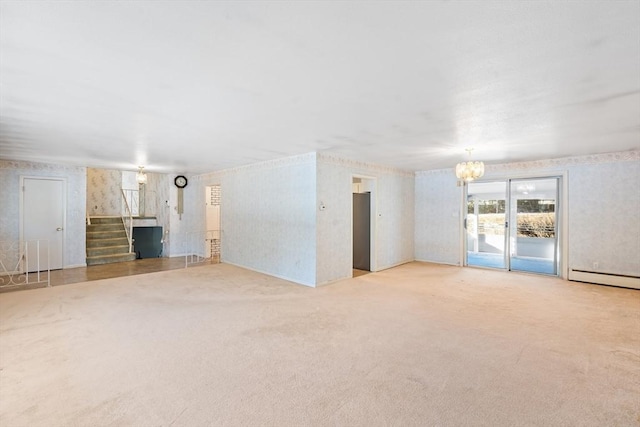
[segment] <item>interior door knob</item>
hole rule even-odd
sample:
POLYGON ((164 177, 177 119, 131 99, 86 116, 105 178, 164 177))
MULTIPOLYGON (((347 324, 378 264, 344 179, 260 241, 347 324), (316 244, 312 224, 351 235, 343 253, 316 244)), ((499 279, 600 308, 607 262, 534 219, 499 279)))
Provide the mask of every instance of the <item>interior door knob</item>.
POLYGON ((60 231, 64 230, 63 229, 62 227, 59 227, 55 230, 60 231))

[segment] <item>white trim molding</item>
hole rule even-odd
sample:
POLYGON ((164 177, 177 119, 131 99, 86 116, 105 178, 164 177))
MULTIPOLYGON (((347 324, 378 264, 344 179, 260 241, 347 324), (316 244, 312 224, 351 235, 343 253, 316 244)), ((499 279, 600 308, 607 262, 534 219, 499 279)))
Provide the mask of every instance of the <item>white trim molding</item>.
POLYGON ((614 286, 640 290, 640 277, 633 276, 603 273, 571 269, 569 272, 569 280, 573 281, 614 286))

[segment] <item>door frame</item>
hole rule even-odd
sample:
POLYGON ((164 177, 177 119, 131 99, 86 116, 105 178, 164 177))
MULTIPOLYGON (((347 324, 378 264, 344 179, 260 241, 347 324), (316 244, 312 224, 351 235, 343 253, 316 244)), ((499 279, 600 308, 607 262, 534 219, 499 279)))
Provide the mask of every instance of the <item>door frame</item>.
MULTIPOLYGON (((24 244, 24 203, 25 181, 30 179, 37 180, 58 181, 62 183, 62 209, 63 207, 62 228, 61 267, 64 270, 66 263, 65 250, 66 246, 67 218, 67 177, 49 176, 20 175, 19 186, 19 214, 20 222, 19 231, 20 247, 22 248, 24 244)), ((24 262, 21 262, 21 268, 24 272, 25 268, 24 262)))
MULTIPOLYGON (((353 179, 358 179, 370 181, 371 185, 371 192, 370 200, 371 204, 370 209, 370 271, 373 272, 377 271, 377 253, 376 249, 377 245, 377 207, 378 203, 377 199, 378 187, 378 178, 372 176, 357 174, 351 174, 349 184, 350 194, 350 250, 352 254, 353 242, 353 179)), ((353 257, 352 255, 351 263, 351 267, 353 270, 353 257)))
MULTIPOLYGON (((493 174, 475 182, 491 182, 503 180, 508 182, 512 180, 535 179, 558 179, 556 214, 557 242, 556 257, 557 255, 557 277, 568 279, 568 236, 569 232, 568 221, 568 171, 550 171, 550 173, 532 174, 493 174)), ((460 239, 460 256, 459 265, 467 267, 466 258, 467 250, 466 233, 464 225, 466 217, 468 185, 465 183, 461 192, 460 239)), ((511 271, 510 268, 509 260, 507 260, 505 271, 511 271)), ((506 200, 506 208, 509 209, 510 200, 506 200)), ((508 245, 505 249, 505 257, 507 257, 508 245)), ((509 184, 507 188, 509 191, 509 184)))

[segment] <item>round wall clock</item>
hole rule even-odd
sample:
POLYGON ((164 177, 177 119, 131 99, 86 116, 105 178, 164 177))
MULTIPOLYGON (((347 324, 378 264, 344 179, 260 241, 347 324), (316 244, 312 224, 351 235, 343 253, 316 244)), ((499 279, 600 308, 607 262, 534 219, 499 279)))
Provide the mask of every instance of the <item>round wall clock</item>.
POLYGON ((186 177, 182 175, 180 175, 175 178, 174 182, 177 187, 182 189, 186 187, 188 183, 188 181, 186 177))
POLYGON ((187 185, 188 181, 186 177, 182 175, 178 175, 174 180, 175 185, 178 188, 177 193, 178 191, 177 204, 176 209, 180 219, 184 211, 184 201, 183 190, 187 185))

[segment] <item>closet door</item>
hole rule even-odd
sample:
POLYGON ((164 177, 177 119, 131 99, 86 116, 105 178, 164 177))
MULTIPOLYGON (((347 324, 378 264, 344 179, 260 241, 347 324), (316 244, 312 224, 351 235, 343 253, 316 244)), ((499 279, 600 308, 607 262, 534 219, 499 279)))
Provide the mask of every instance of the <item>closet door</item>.
POLYGON ((65 213, 65 183, 62 179, 48 178, 29 178, 25 177, 22 182, 22 218, 23 242, 26 246, 25 263, 24 268, 29 272, 59 269, 63 268, 63 252, 65 213))

